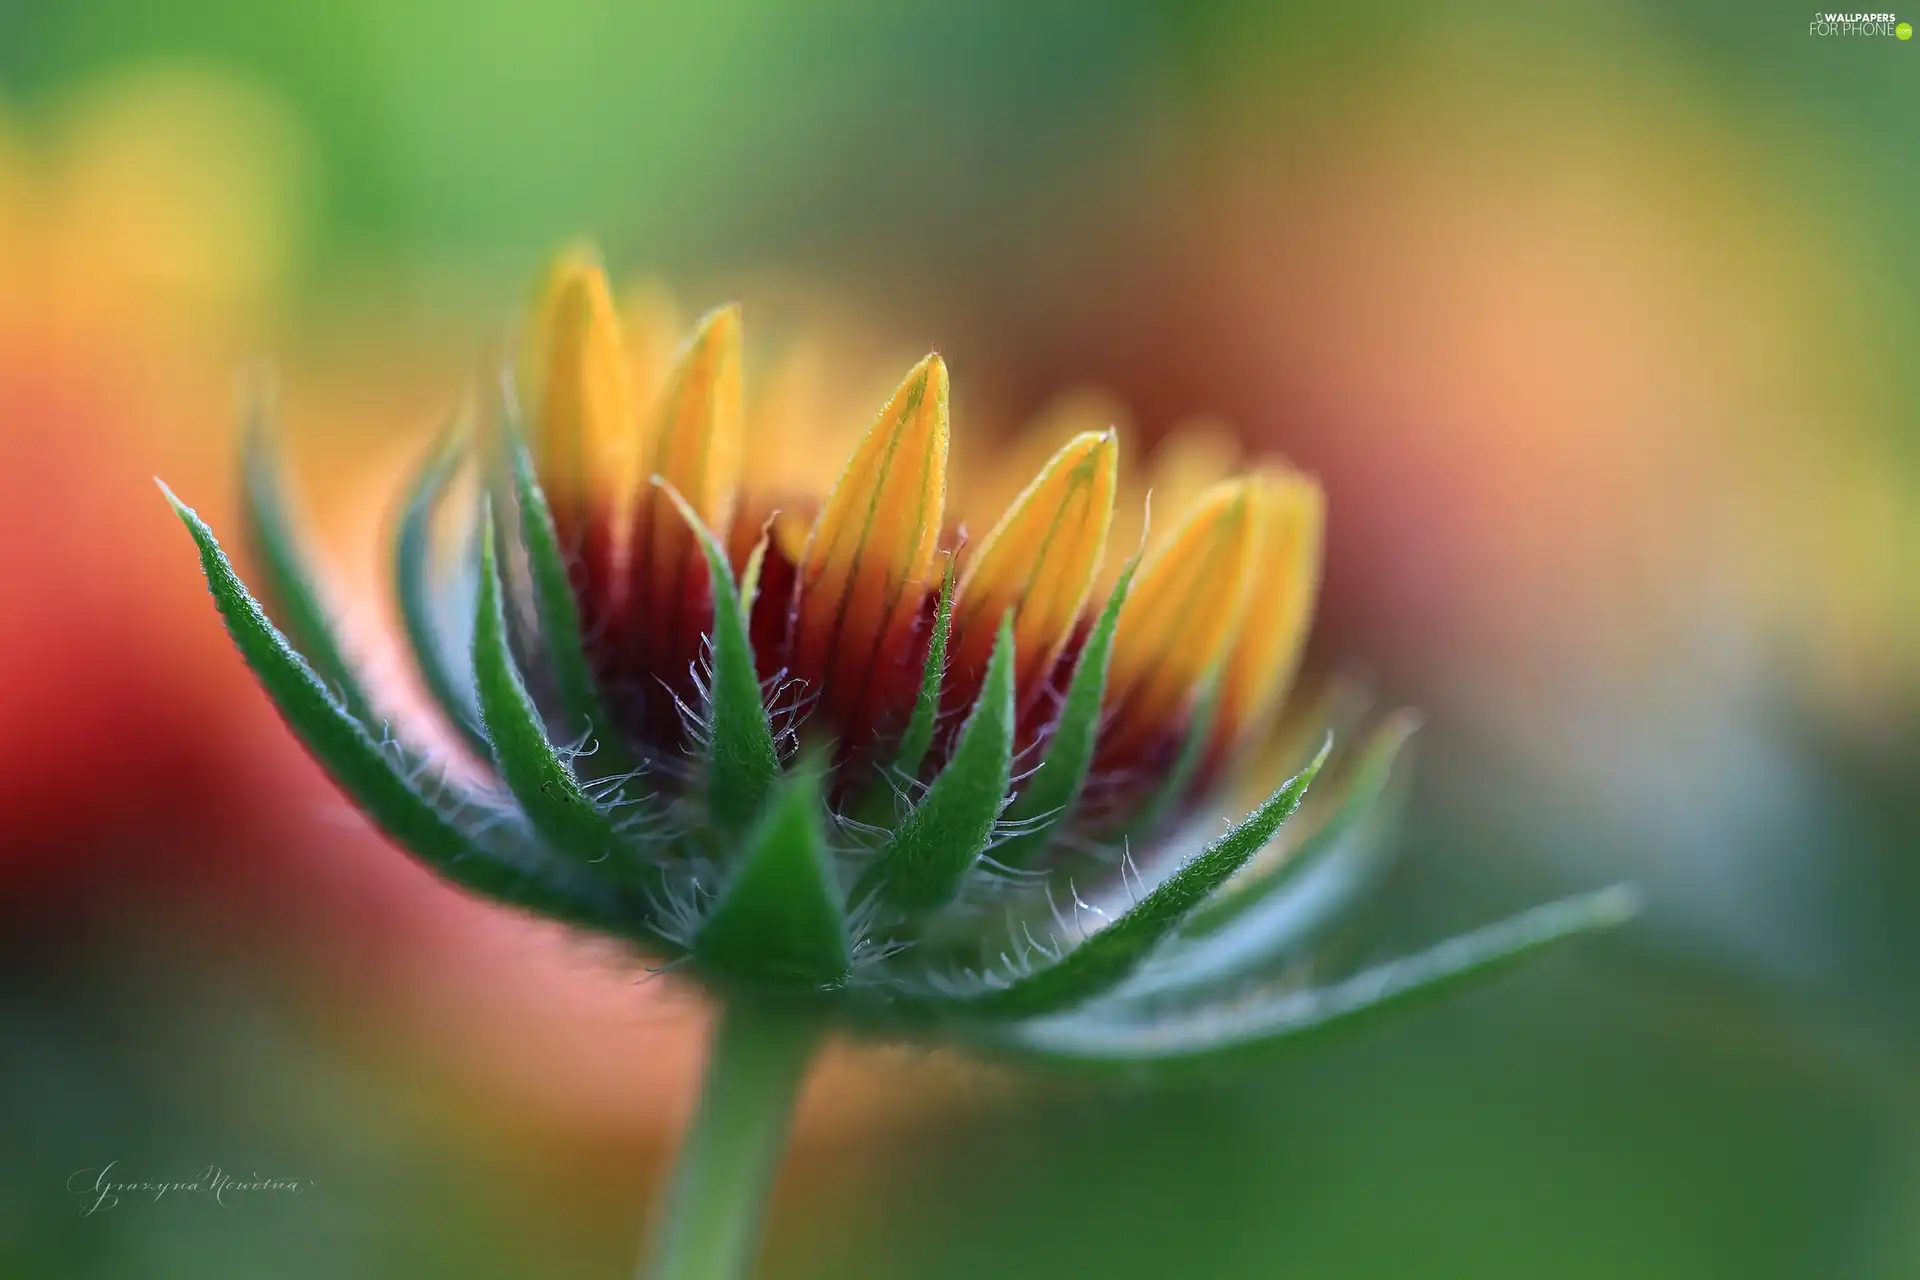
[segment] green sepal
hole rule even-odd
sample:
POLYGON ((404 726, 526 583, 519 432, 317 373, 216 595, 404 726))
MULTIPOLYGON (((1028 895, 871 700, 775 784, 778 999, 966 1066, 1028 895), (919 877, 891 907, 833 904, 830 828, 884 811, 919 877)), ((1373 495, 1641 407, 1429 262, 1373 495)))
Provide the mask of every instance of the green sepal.
POLYGON ((459 466, 463 449, 451 432, 431 450, 416 476, 403 509, 394 548, 394 582, 400 614, 418 670, 430 696, 467 747, 483 760, 490 758, 490 745, 480 725, 465 661, 456 667, 435 606, 433 523, 459 466))
POLYGON ((636 763, 605 706, 586 655, 571 579, 549 507, 521 435, 510 421, 502 425, 502 441, 518 515, 518 533, 526 552, 546 660, 572 731, 587 730, 596 745, 595 766, 601 777, 632 773, 636 763))
POLYGON ((1197 907, 1252 859, 1296 810, 1332 747, 1330 737, 1314 760, 1229 831, 1213 841, 1141 897, 1129 911, 1051 963, 1020 976, 1004 987, 957 998, 967 1010, 988 1017, 1031 1018, 1077 1004, 1107 991, 1133 972, 1175 928, 1197 907))
POLYGON ((890 765, 868 789, 855 811, 859 823, 872 829, 891 829, 899 817, 899 788, 909 787, 917 779, 935 730, 944 683, 951 618, 952 594, 955 581, 954 557, 949 556, 940 591, 921 682, 913 710, 890 765))
POLYGON ((770 538, 770 529, 763 529, 762 534, 750 551, 740 579, 739 589, 742 613, 750 619, 757 602, 761 578, 770 538))
POLYGON ((751 982, 822 989, 843 984, 849 971, 851 953, 844 899, 823 833, 822 767, 810 759, 789 773, 774 792, 749 835, 720 895, 695 930, 690 949, 698 963, 726 976, 751 982))
POLYGON ((1008 820, 1022 828, 996 849, 996 859, 1009 868, 1029 867, 1050 841, 1055 830, 1070 824, 1076 813, 1097 744, 1110 659, 1117 622, 1140 559, 1138 553, 1126 564, 1079 656, 1059 716, 1041 766, 1008 811, 1008 820))
POLYGON ((609 932, 621 932, 621 915, 599 890, 557 864, 528 863, 488 846, 448 819, 341 703, 269 619, 234 570, 209 527, 162 483, 161 489, 197 544, 204 574, 230 637, 293 732, 348 796, 380 830, 448 880, 478 894, 534 912, 609 932))
POLYGON ((537 833, 555 850, 578 864, 603 864, 614 858, 620 871, 630 868, 632 851, 609 814, 585 791, 548 741, 540 715, 517 670, 506 633, 501 587, 493 546, 491 508, 484 511, 480 577, 472 646, 473 666, 479 705, 498 771, 537 833))
POLYGON ((761 692, 745 615, 726 556, 716 537, 671 484, 657 477, 656 481, 694 533, 708 564, 712 585, 713 615, 707 732, 710 736, 706 786, 709 812, 716 824, 738 831, 754 820, 780 771, 778 755, 761 692))
POLYGON ((1390 717, 1376 729, 1362 749, 1353 767, 1353 774, 1332 815, 1291 850, 1266 867, 1252 867, 1194 912, 1180 930, 1183 937, 1195 937, 1216 932, 1293 883, 1324 856, 1341 847, 1375 809, 1393 776, 1401 752, 1418 727, 1418 716, 1404 711, 1390 717))
POLYGON ((287 511, 280 480, 280 470, 263 404, 257 403, 251 409, 243 446, 242 516, 246 543, 257 559, 265 579, 263 594, 275 622, 353 717, 370 728, 378 723, 367 696, 340 648, 303 559, 287 511))
POLYGON ((932 741, 938 715, 945 672, 950 631, 955 571, 954 557, 949 555, 943 578, 921 683, 912 714, 895 756, 892 769, 895 776, 905 779, 916 778, 932 741))
POLYGON ((1015 721, 1014 638, 1010 613, 1002 618, 980 693, 945 766, 857 883, 853 894, 856 903, 876 902, 884 915, 924 916, 952 901, 984 852, 1005 803, 1011 772, 1015 721))
POLYGON ((1640 898, 1629 886, 1616 887, 1547 904, 1317 989, 1280 991, 1261 999, 1240 998, 1220 1003, 1180 1007, 1166 1014, 1116 1016, 1105 1010, 1090 1010, 1018 1025, 992 1038, 1000 1048, 1061 1064, 1129 1070, 1175 1066, 1212 1066, 1286 1046, 1300 1047, 1334 1033, 1353 1030, 1487 980, 1580 935, 1623 924, 1637 913, 1640 898))
POLYGON ((1102 1001, 1161 1007, 1171 1001, 1198 1003, 1243 992, 1283 977, 1351 918, 1352 909, 1384 872, 1393 852, 1387 838, 1403 788, 1397 786, 1342 840, 1303 859, 1263 899, 1211 933, 1183 931, 1102 1001))

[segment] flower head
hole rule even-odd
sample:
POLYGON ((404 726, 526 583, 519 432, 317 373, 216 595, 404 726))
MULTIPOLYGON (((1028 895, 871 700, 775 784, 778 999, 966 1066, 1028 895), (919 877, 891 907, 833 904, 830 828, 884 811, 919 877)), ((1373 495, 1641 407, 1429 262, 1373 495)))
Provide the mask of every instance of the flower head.
POLYGON ((1622 913, 1618 893, 1562 903, 1314 993, 1292 982, 1315 940, 1371 877, 1407 717, 1391 717, 1335 765, 1344 786, 1282 834, 1332 750, 1294 753, 1297 772, 1261 786, 1266 799, 1221 832, 1215 804, 1263 760, 1307 634, 1319 581, 1325 502, 1315 480, 1276 461, 1216 480, 1135 546, 1111 546, 1116 522, 1140 526, 1115 429, 1072 433, 1000 513, 949 510, 950 374, 938 354, 917 363, 863 431, 830 489, 807 498, 742 489, 755 439, 743 387, 741 310, 718 308, 669 352, 669 303, 643 291, 622 307, 592 252, 570 249, 550 271, 488 430, 435 451, 407 503, 396 554, 396 586, 422 677, 484 775, 470 784, 388 732, 317 610, 258 447, 248 468, 252 536, 274 582, 270 615, 247 592, 204 524, 182 506, 228 629, 293 728, 375 823, 442 874, 476 892, 620 939, 724 992, 771 994, 823 1010, 852 1026, 1082 1061, 1185 1058, 1292 1035, 1428 989, 1622 913), (461 554, 445 557, 431 534, 456 472, 471 462, 482 478, 461 554), (968 540, 962 513, 988 530, 968 540))

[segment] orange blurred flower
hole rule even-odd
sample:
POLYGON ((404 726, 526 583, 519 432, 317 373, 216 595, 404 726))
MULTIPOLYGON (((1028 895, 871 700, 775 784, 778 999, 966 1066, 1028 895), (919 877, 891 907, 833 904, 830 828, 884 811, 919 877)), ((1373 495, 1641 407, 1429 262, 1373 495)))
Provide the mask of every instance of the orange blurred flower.
MULTIPOLYGON (((229 422, 237 333, 258 333, 288 257, 300 162, 296 135, 270 102, 222 78, 181 71, 118 77, 93 86, 28 131, 0 104, 0 465, 0 498, 28 535, 0 560, 0 671, 0 822, 10 833, 0 853, 0 882, 30 871, 71 876, 107 845, 179 837, 234 786, 211 779, 248 762, 229 757, 234 736, 208 732, 208 717, 252 717, 229 669, 192 621, 199 602, 163 567, 150 504, 138 497, 156 468, 209 477, 226 470, 229 422), (141 637, 140 660, 126 660, 127 636, 141 637)), ((203 857, 210 842, 195 838, 181 851, 203 857)))

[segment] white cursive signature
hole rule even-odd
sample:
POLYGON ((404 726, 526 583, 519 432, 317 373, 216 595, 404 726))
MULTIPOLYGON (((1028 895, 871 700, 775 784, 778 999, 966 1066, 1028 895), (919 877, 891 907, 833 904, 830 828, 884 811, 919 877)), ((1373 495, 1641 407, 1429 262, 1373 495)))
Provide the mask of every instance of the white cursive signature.
POLYGON ((210 1165, 191 1178, 162 1180, 115 1177, 121 1162, 114 1160, 101 1167, 80 1169, 67 1179, 67 1190, 79 1199, 83 1218, 118 1206, 124 1197, 139 1196, 156 1203, 169 1194, 209 1196, 223 1208, 246 1192, 285 1192, 300 1194, 313 1185, 312 1179, 267 1177, 254 1173, 246 1178, 236 1178, 217 1165, 210 1165))

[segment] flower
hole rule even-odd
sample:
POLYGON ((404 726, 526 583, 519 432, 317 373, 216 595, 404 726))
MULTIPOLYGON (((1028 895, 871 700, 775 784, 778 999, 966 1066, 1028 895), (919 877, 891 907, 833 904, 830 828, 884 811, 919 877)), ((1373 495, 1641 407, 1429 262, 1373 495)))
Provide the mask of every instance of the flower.
POLYGON ((248 593, 205 524, 177 501, 230 634, 293 730, 378 826, 445 877, 477 893, 619 939, 704 983, 724 1000, 779 1001, 864 1033, 942 1040, 1058 1061, 1142 1063, 1209 1056, 1321 1029, 1469 976, 1626 913, 1621 890, 1568 900, 1315 991, 1296 982, 1313 942, 1369 879, 1408 717, 1391 716, 1337 766, 1345 784, 1305 830, 1277 840, 1331 755, 1331 739, 1237 823, 1209 839, 1211 808, 1270 740, 1308 629, 1319 577, 1325 501, 1315 480, 1278 462, 1215 481, 1139 548, 1107 546, 1125 489, 1116 431, 1079 431, 1058 448, 976 544, 957 534, 948 511, 949 372, 938 354, 916 363, 865 431, 825 496, 799 500, 742 486, 755 446, 743 383, 741 310, 727 306, 705 315, 675 353, 657 296, 621 306, 591 250, 564 252, 546 280, 494 413, 430 457, 399 522, 397 590, 423 680, 475 759, 466 770, 392 736, 315 604, 256 436, 248 467, 249 533, 272 581, 271 614, 248 593), (448 557, 433 532, 466 463, 480 478, 459 554, 448 557))

